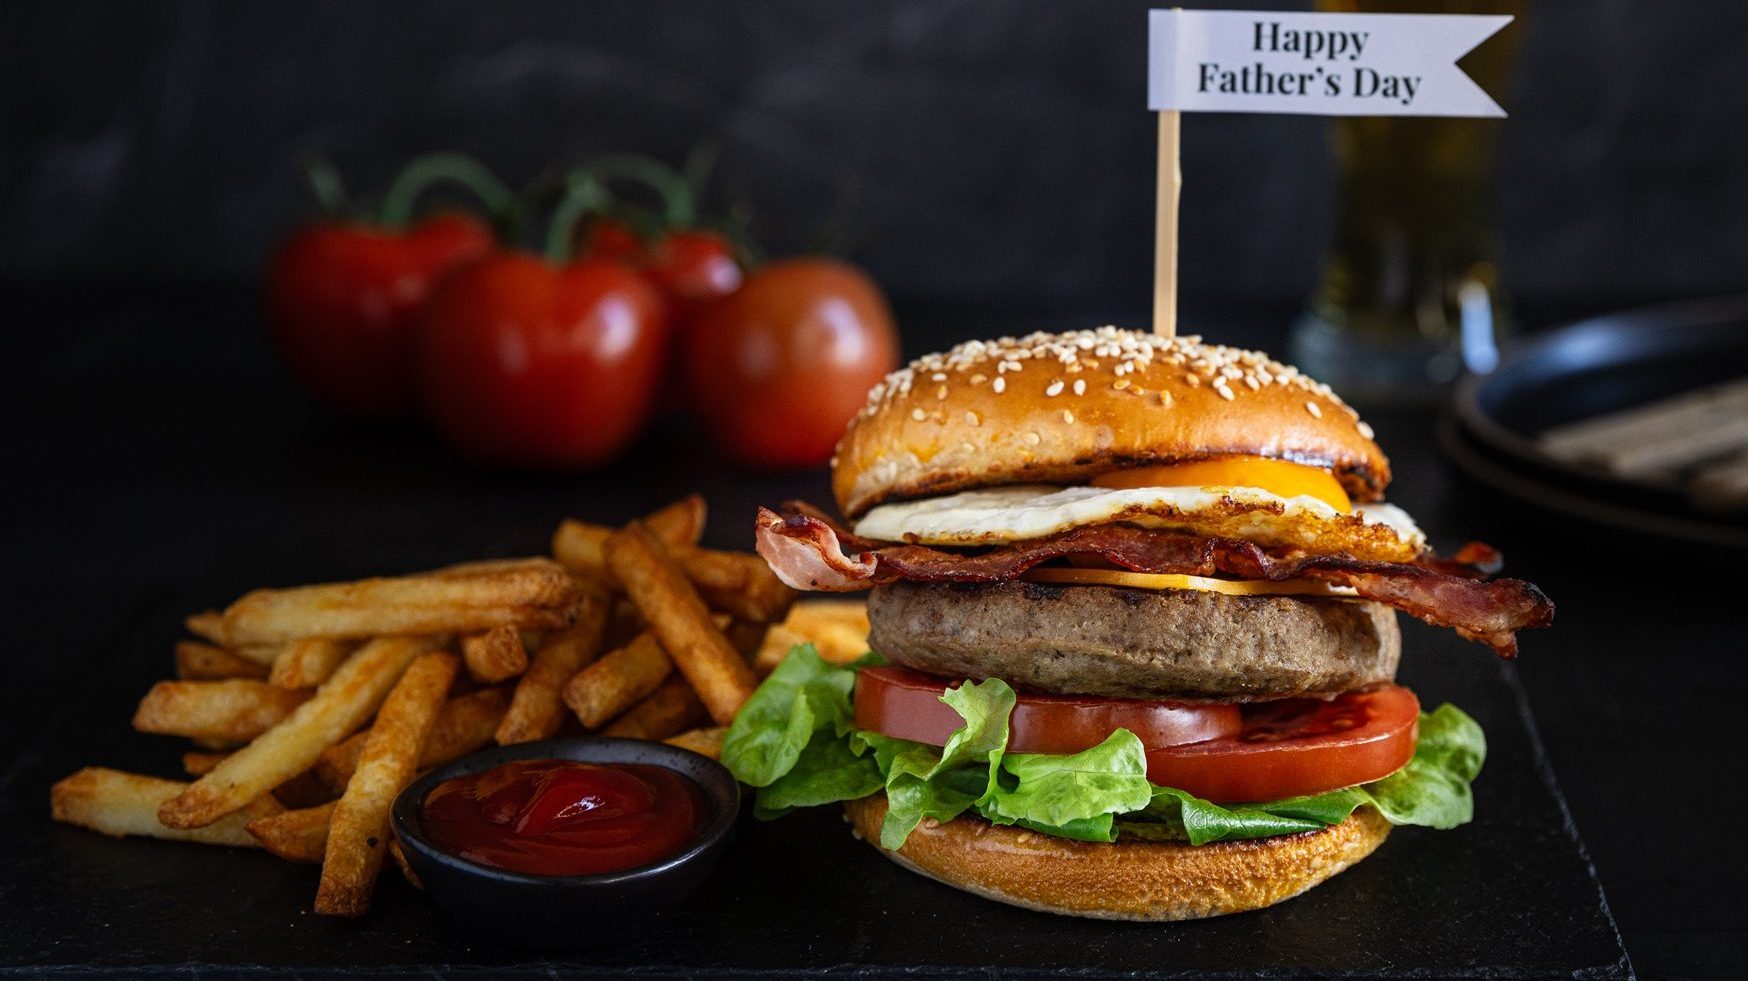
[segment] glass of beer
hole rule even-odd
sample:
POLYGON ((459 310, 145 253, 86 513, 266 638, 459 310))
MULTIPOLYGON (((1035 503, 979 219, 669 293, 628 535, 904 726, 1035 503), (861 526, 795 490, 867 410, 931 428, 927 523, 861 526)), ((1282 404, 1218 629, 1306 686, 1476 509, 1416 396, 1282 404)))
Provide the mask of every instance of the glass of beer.
MULTIPOLYGON (((1292 359, 1304 370, 1361 401, 1429 401, 1465 368, 1485 373, 1497 362, 1497 342, 1508 330, 1490 219, 1496 146, 1503 120, 1471 118, 1342 117, 1334 122, 1337 208, 1333 242, 1324 259, 1321 282, 1304 315, 1294 324, 1289 347, 1292 359)), ((1522 0, 1318 0, 1318 10, 1338 12, 1512 14, 1518 18, 1458 62, 1461 68, 1502 105, 1522 28, 1522 0)))

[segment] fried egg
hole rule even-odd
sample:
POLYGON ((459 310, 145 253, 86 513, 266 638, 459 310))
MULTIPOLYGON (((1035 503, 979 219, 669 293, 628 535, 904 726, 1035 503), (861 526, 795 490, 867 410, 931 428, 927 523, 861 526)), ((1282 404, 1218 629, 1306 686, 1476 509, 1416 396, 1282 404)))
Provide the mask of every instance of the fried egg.
POLYGON ((1343 552, 1366 560, 1407 562, 1425 549, 1425 536, 1406 512, 1389 504, 1359 504, 1348 514, 1309 494, 1285 497, 1260 488, 1236 486, 1158 487, 1115 489, 1085 486, 1022 485, 984 489, 876 507, 855 524, 854 533, 865 538, 943 546, 974 547, 1041 538, 1078 527, 1114 523, 1248 540, 1264 545, 1296 547, 1317 554, 1343 552))

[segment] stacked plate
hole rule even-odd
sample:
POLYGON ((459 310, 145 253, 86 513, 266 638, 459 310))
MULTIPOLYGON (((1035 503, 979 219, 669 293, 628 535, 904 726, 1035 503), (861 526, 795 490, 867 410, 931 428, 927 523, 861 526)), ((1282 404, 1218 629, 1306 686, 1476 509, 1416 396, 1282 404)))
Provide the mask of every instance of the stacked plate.
POLYGON ((1466 377, 1454 388, 1440 431, 1442 446, 1458 468, 1500 492, 1565 516, 1627 533, 1715 548, 1748 549, 1748 295, 1679 304, 1598 317, 1539 335, 1512 349, 1492 374, 1466 377))

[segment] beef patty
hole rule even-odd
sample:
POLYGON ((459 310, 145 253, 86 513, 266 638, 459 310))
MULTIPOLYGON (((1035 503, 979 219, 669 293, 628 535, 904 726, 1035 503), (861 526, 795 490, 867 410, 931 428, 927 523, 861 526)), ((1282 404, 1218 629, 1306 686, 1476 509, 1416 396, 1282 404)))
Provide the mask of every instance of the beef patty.
POLYGON ((1152 591, 1093 585, 900 583, 876 586, 869 599, 870 646, 887 659, 916 669, 956 677, 998 677, 1014 685, 1049 692, 1139 698, 1254 700, 1339 692, 1394 679, 1401 641, 1393 610, 1376 603, 1344 599, 1232 595, 1190 590, 1152 591))

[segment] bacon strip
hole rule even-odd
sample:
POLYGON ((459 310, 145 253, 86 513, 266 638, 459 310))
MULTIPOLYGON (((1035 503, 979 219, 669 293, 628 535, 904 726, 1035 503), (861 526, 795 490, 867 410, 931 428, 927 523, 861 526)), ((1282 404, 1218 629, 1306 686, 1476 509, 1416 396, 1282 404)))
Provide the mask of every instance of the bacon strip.
POLYGON ((1273 555, 1254 543, 1112 524, 1078 528, 1047 537, 973 553, 951 552, 919 545, 881 545, 841 533, 822 515, 795 508, 783 515, 761 508, 757 528, 757 548, 784 582, 801 590, 852 591, 895 580, 954 582, 997 582, 1010 580, 1040 563, 1068 556, 1095 556, 1137 572, 1210 576, 1218 573, 1270 581, 1313 578, 1353 588, 1360 597, 1382 603, 1491 647, 1504 658, 1517 656, 1516 630, 1549 625, 1555 607, 1535 585, 1515 579, 1483 580, 1498 563, 1498 553, 1485 545, 1468 545, 1453 559, 1432 558, 1412 564, 1364 561, 1345 555, 1273 555), (843 554, 845 540, 858 552, 853 557, 843 554))

